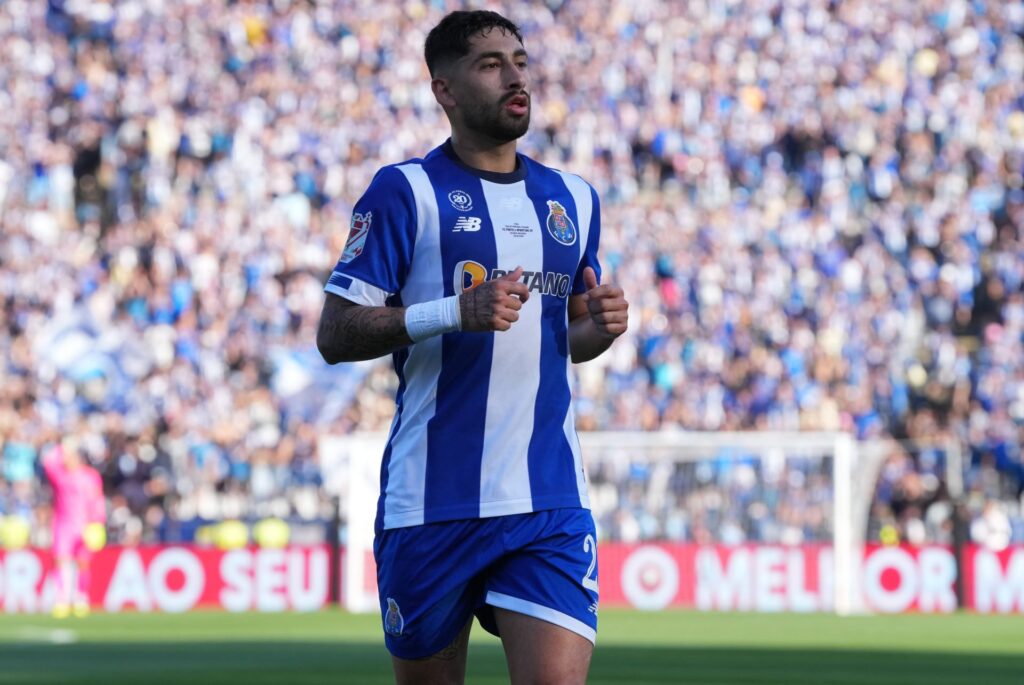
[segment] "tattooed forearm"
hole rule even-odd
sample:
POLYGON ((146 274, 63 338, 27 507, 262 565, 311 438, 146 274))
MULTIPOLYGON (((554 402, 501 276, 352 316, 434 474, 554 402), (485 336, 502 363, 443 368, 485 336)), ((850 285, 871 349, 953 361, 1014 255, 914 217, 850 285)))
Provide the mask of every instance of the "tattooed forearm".
POLYGON ((478 332, 483 331, 506 331, 519 317, 519 311, 530 295, 526 285, 520 281, 523 271, 522 267, 518 267, 515 271, 493 280, 487 281, 472 289, 462 293, 459 300, 462 330, 478 332))
POLYGON ((490 287, 485 286, 479 287, 463 293, 459 300, 461 320, 465 329, 470 330, 487 330, 490 326, 490 320, 494 312, 493 294, 490 287))
POLYGON ((382 307, 360 306, 336 296, 329 295, 324 305, 317 336, 318 349, 329 364, 373 359, 393 352, 412 343, 407 333, 405 323, 405 309, 398 307, 382 307))

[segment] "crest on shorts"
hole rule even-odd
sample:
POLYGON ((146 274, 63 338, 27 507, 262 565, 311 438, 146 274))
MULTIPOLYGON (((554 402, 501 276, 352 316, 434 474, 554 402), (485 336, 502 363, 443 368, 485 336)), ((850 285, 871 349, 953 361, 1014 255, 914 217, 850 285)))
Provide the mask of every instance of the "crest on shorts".
POLYGON ((459 189, 451 191, 448 195, 448 199, 454 208, 460 211, 467 211, 471 210, 473 205, 471 196, 465 191, 459 189))
POLYGON ((576 228, 563 205, 556 201, 552 200, 548 200, 549 213, 546 222, 546 226, 549 233, 555 240, 564 245, 573 245, 576 241, 577 233, 576 228))
POLYGON ((385 632, 393 636, 401 636, 404 628, 404 619, 397 603, 392 597, 386 598, 388 606, 386 614, 384 618, 384 626, 385 632))
POLYGON ((372 219, 372 212, 368 211, 363 214, 357 213, 353 213, 348 238, 340 262, 346 263, 351 261, 362 253, 364 248, 369 229, 372 219))

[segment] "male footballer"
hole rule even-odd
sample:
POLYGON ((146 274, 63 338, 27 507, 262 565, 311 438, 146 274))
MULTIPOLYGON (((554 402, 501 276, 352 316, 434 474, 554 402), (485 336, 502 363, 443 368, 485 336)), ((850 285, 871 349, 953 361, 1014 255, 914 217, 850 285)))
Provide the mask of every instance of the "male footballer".
POLYGON ((569 389, 568 363, 594 359, 626 330, 628 305, 620 288, 600 282, 598 251, 600 216, 596 191, 578 176, 549 168, 517 152, 517 140, 528 130, 531 107, 530 63, 518 26, 489 10, 449 13, 428 35, 424 51, 434 95, 451 123, 451 139, 421 158, 381 168, 354 209, 347 245, 328 281, 317 343, 328 364, 392 355, 399 382, 394 419, 383 456, 374 548, 384 632, 398 683, 463 683, 472 616, 502 640, 513 683, 585 683, 596 634, 598 601, 597 549, 569 389))

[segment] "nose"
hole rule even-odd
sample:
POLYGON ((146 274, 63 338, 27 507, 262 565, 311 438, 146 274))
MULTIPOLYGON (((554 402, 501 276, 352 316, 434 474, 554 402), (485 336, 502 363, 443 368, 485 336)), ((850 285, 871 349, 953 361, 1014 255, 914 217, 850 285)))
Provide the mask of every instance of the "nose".
POLYGON ((525 89, 527 82, 526 71, 513 62, 509 62, 506 68, 506 88, 517 91, 525 89))

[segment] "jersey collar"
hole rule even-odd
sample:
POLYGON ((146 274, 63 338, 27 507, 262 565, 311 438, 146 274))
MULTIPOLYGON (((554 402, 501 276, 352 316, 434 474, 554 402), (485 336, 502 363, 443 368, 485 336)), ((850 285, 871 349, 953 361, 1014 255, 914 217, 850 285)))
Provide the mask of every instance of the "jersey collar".
POLYGON ((499 184, 511 184, 524 180, 527 175, 527 166, 522 155, 516 153, 517 163, 515 170, 511 172, 497 172, 477 169, 466 164, 458 157, 449 138, 441 147, 441 151, 455 164, 480 179, 499 184))

